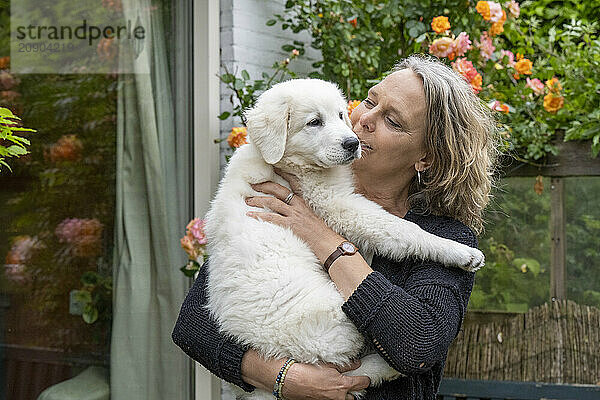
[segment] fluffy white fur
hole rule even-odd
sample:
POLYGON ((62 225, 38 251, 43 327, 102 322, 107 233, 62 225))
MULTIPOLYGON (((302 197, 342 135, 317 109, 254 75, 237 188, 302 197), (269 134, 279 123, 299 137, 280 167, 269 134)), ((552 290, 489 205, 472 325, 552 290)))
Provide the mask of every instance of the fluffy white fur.
MULTIPOLYGON (((346 102, 336 86, 325 81, 305 79, 280 83, 264 93, 247 115, 250 143, 239 148, 232 157, 207 215, 206 230, 209 241, 208 307, 224 331, 241 343, 250 345, 266 357, 292 357, 304 363, 329 362, 342 365, 359 356, 365 347, 364 339, 341 309, 343 298, 308 246, 288 229, 246 216, 248 210, 258 210, 245 204, 244 197, 262 195, 251 188, 249 184, 272 180, 288 186, 273 170, 273 164, 300 177, 303 198, 329 226, 357 245, 361 252, 374 252, 398 260, 413 255, 472 270, 483 265, 483 256, 478 250, 426 233, 415 224, 387 213, 377 204, 354 192, 352 173, 349 164, 360 155, 360 147, 351 153, 340 144, 346 139, 355 138, 346 111, 346 102)), ((373 386, 400 375, 378 355, 372 354, 362 358, 362 366, 351 375, 369 375, 373 386)), ((233 386, 240 399, 272 399, 272 394, 257 389, 250 395, 233 386)))

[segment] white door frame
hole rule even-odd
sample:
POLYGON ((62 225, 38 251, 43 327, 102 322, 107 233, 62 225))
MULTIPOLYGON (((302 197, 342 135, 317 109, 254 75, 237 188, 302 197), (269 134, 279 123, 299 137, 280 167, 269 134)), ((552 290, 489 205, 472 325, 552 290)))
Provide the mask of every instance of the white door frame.
MULTIPOLYGON (((220 107, 220 82, 217 76, 220 68, 220 28, 219 24, 220 14, 219 0, 193 0, 193 59, 194 105, 193 109, 194 117, 194 147, 192 160, 194 177, 194 216, 202 217, 208 209, 209 203, 218 183, 219 177, 219 146, 213 142, 219 137, 220 124, 218 118, 220 107)), ((194 362, 195 400, 221 400, 221 387, 220 380, 197 363, 194 362)))

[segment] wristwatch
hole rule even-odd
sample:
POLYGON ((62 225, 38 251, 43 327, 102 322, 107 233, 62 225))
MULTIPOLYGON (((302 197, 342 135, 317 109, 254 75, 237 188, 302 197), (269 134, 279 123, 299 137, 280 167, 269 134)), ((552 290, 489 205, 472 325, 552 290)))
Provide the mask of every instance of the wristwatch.
POLYGON ((323 265, 324 270, 328 273, 331 265, 335 260, 341 256, 347 256, 354 255, 358 250, 355 245, 348 241, 343 241, 336 249, 326 260, 323 265))

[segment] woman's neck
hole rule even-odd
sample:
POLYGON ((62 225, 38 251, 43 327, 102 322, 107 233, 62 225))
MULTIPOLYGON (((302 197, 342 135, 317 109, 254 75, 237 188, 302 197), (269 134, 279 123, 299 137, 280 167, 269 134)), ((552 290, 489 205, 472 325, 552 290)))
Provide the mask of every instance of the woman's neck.
POLYGON ((356 188, 356 192, 362 194, 368 199, 380 205, 388 212, 401 218, 404 218, 409 209, 408 202, 408 196, 409 184, 398 186, 398 182, 388 184, 381 182, 380 183, 369 181, 369 186, 361 185, 359 180, 357 178, 355 184, 356 188), (400 191, 397 187, 401 187, 400 191))

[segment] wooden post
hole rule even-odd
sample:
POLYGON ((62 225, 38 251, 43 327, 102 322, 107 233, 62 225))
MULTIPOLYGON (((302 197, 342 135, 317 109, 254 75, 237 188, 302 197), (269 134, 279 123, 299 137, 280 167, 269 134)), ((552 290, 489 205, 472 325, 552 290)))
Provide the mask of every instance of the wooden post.
POLYGON ((566 275, 565 257, 566 253, 565 211, 564 206, 564 182, 562 177, 551 177, 551 236, 552 240, 551 263, 551 292, 550 294, 552 299, 566 299, 565 281, 566 275))

